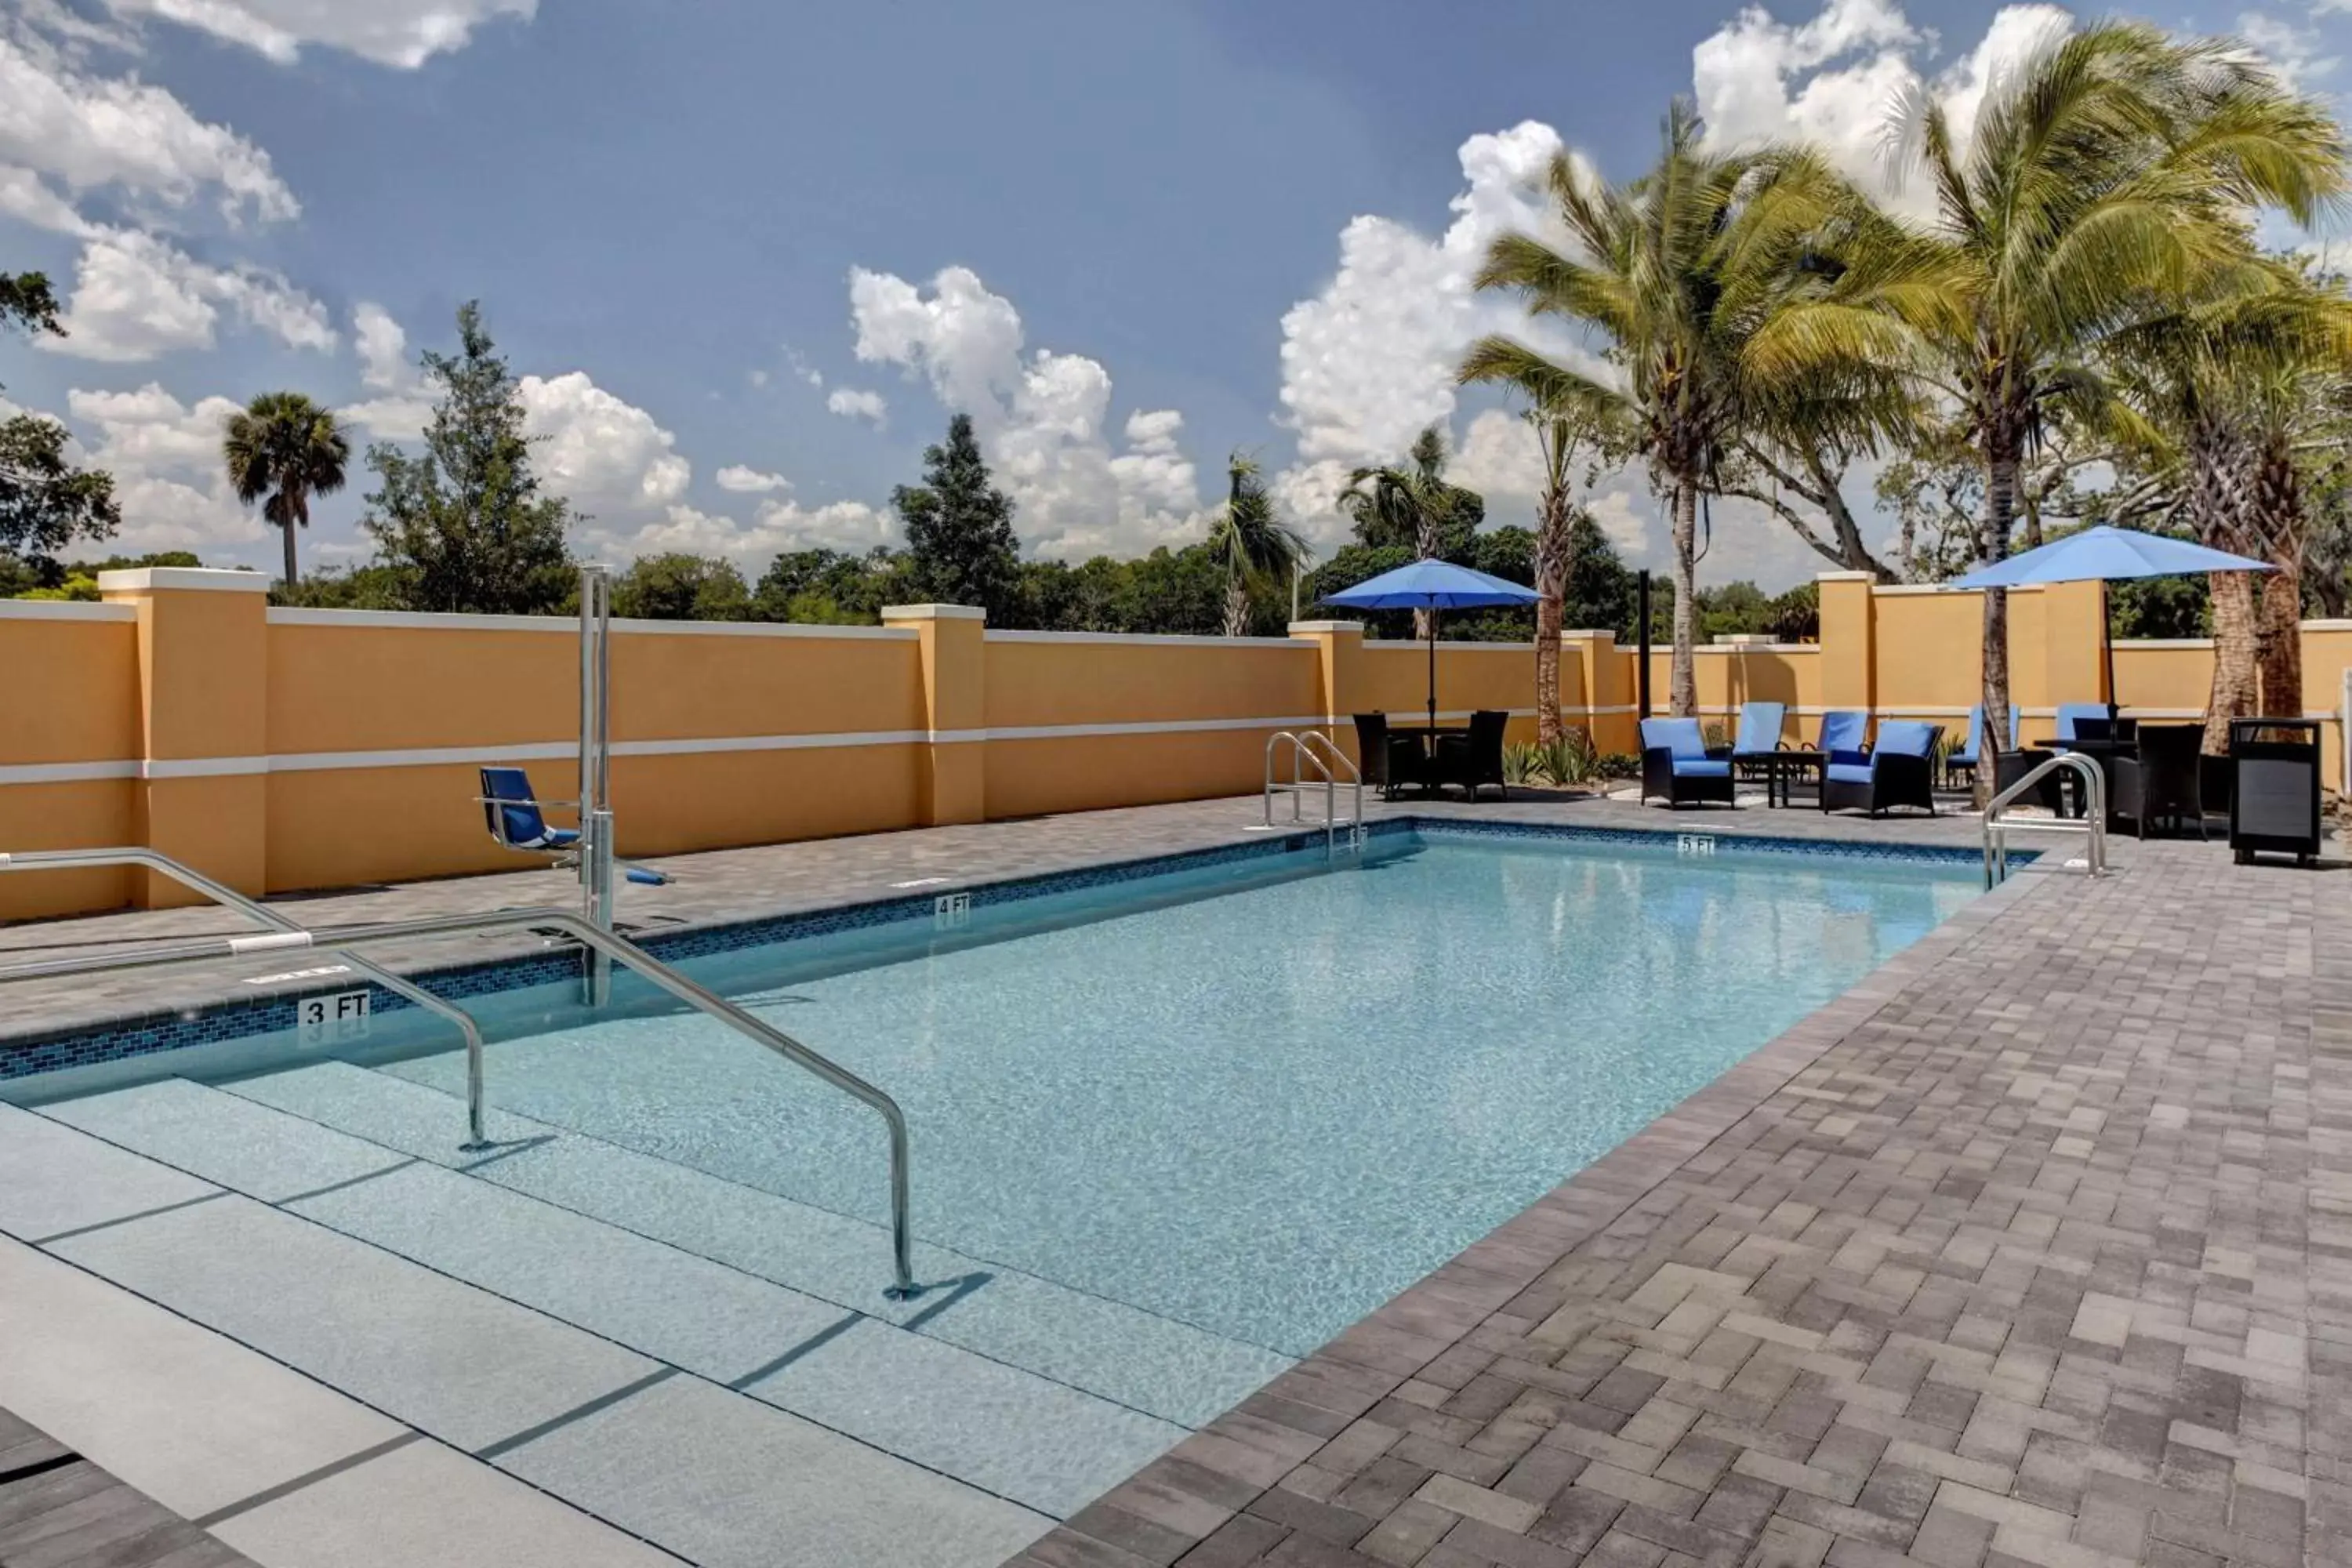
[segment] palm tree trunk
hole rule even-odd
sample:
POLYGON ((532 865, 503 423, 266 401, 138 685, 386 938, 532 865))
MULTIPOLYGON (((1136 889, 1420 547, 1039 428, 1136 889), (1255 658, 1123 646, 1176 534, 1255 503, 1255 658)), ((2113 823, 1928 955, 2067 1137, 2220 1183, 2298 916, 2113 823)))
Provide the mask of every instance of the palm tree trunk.
MULTIPOLYGON (((2207 755, 2226 755, 2231 721, 2253 715, 2257 707, 2259 625, 2255 586, 2246 573, 2217 573, 2209 576, 2215 659, 2202 747, 2207 755)), ((2234 433, 2219 415, 2203 411, 2192 420, 2189 435, 2189 505, 2200 542, 2209 547, 2241 553, 2248 553, 2248 473, 2234 433)))
POLYGON ((1223 634, 1231 638, 1247 636, 1250 624, 1250 605, 1247 582, 1239 573, 1230 574, 1226 591, 1223 613, 1223 634))
POLYGON ((1696 616, 1695 562, 1698 488, 1696 479, 1679 476, 1675 482, 1673 533, 1675 595, 1673 626, 1673 655, 1669 691, 1670 714, 1675 718, 1696 715, 1695 667, 1696 616))
MULTIPOLYGON (((1986 719, 1979 731, 1980 762, 1976 773, 1976 797, 1980 807, 1988 804, 1999 784, 1999 753, 2007 737, 2006 717, 2011 706, 2008 636, 2009 621, 2006 590, 1990 587, 1982 595, 1981 700, 1986 719)), ((2016 510, 2019 459, 2012 446, 2001 442, 1988 447, 1986 519, 1979 543, 1980 556, 1988 566, 2006 558, 2016 510)))
POLYGON ((1536 618, 1536 666, 1538 742, 1547 747, 1558 743, 1563 732, 1559 694, 1559 666, 1563 621, 1569 509, 1566 497, 1552 489, 1544 496, 1534 551, 1535 584, 1538 594, 1536 618))
POLYGON ((298 580, 297 550, 294 522, 290 517, 280 523, 283 539, 284 585, 290 591, 298 580))
POLYGON ((2305 530, 2301 478, 2290 443, 2282 437, 2263 442, 2255 488, 2255 504, 2267 560, 2277 569, 2262 579, 2257 633, 2261 708, 2267 716, 2299 718, 2304 709, 2300 634, 2302 584, 2305 530))

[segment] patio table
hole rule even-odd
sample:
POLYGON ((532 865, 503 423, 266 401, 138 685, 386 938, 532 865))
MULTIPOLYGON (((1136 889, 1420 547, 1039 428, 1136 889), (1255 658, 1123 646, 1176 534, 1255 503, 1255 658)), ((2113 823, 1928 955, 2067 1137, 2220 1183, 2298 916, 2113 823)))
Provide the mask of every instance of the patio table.
POLYGON ((1768 807, 1782 807, 1793 805, 1791 784, 1793 780, 1810 772, 1812 775, 1817 787, 1829 759, 1825 752, 1808 750, 1782 750, 1745 755, 1736 759, 1740 763, 1753 763, 1762 765, 1766 775, 1768 807))

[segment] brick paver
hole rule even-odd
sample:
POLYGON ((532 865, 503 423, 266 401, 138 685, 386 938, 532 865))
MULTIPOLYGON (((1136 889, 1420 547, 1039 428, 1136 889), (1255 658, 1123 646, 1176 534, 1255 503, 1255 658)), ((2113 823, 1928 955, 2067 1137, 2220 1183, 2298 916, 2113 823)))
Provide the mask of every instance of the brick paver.
POLYGON ((1016 1567, 1426 1568, 2276 1568, 2352 1562, 2352 876, 2233 864, 2219 846, 2149 845, 2109 879, 2029 876, 1979 903, 1027 1551, 1016 1567))

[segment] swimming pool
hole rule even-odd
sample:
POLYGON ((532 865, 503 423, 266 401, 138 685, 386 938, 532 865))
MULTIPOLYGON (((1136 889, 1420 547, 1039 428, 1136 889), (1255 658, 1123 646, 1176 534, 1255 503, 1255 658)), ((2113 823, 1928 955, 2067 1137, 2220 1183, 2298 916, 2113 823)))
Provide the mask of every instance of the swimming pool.
POLYGON ((891 905, 665 938, 665 957, 892 1093, 910 1120, 919 1300, 886 1303, 886 1158, 875 1115, 700 1015, 677 1015, 625 979, 606 1011, 584 1011, 562 954, 457 976, 487 1028, 492 1151, 461 1150, 463 1060, 431 1018, 392 1011, 361 1038, 329 1043, 264 1031, 0 1082, 0 1094, 103 1144, 67 1145, 12 1111, 32 1192, 0 1200, 0 1227, 249 1343, 616 1522, 667 1542, 711 1521, 674 1512, 679 1489, 707 1481, 712 1430, 741 1428, 742 1453, 828 1429, 793 1517, 875 1490, 874 1450, 897 1465, 887 1494, 927 1498, 936 1534, 978 1563, 1077 1508, 1584 1166, 1944 919, 1978 892, 1975 856, 1637 833, 1538 833, 1424 826, 1376 832, 1360 855, 1327 858, 1320 837, 992 888, 937 911, 925 892, 891 905), (516 1355, 586 1356, 578 1330, 657 1369, 568 1413, 533 1405, 525 1388, 452 1386, 434 1359, 435 1323, 500 1310, 516 1355), (92 1194, 121 1188, 120 1217, 60 1229, 9 1218, 9 1202, 89 1212, 92 1194), (120 1150, 181 1173, 121 1169, 120 1150), (190 1199, 189 1176, 234 1201, 190 1199))

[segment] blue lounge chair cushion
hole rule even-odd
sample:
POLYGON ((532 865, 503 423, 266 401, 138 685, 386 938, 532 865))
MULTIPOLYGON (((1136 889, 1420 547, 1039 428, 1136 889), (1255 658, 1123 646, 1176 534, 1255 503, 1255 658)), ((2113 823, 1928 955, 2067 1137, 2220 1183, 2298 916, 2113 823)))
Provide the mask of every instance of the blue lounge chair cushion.
POLYGON ((2105 720, 2108 716, 2108 707, 2103 703, 2070 703, 2062 705, 2057 709, 2056 726, 2058 739, 2074 740, 2078 738, 2076 726, 2079 720, 2105 720))
POLYGON ((1785 718, 1785 704, 1775 701, 1752 701, 1742 705, 1734 746, 1735 754, 1744 756, 1759 755, 1773 752, 1779 745, 1785 718))
POLYGON ((569 848, 578 842, 578 830, 551 827, 544 820, 525 772, 519 768, 484 767, 479 772, 485 797, 499 803, 495 808, 499 839, 512 848, 541 850, 569 848))
POLYGON ((1826 775, 1831 782, 1866 784, 1873 782, 1874 776, 1874 764, 1866 762, 1857 763, 1832 763, 1826 767, 1826 775))
POLYGON ((1654 718, 1641 721, 1642 743, 1644 750, 1668 750, 1678 762, 1685 759, 1705 759, 1706 748, 1700 721, 1695 718, 1654 718))
POLYGON ((1859 710, 1836 710, 1822 715, 1820 739, 1822 751, 1833 756, 1841 754, 1858 756, 1864 749, 1868 720, 1867 714, 1859 710))
POLYGON ((1899 721, 1881 723, 1876 753, 1925 757, 1930 753, 1937 731, 1937 726, 1920 721, 1899 721))
POLYGON ((1673 771, 1677 777, 1709 778, 1727 777, 1730 775, 1732 763, 1726 760, 1678 756, 1673 759, 1673 771))

